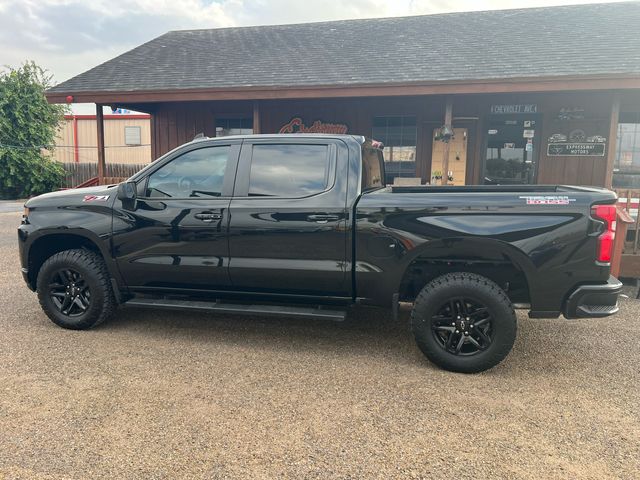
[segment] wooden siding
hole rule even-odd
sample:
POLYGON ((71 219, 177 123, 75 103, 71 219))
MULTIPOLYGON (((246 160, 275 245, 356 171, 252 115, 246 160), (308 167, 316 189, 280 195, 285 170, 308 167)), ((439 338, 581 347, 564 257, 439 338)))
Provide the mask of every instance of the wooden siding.
POLYGON ((558 93, 542 96, 539 101, 539 108, 542 112, 542 133, 541 152, 538 176, 538 183, 544 184, 557 183, 579 185, 605 186, 607 163, 607 156, 611 147, 615 147, 615 138, 609 138, 612 103, 614 99, 614 93, 571 94, 558 93), (607 138, 605 156, 563 157, 546 155, 548 143, 546 139, 555 133, 562 133, 568 135, 575 129, 583 130, 587 136, 600 135, 607 138), (559 109, 564 108, 584 108, 584 118, 564 121, 558 119, 559 109))
MULTIPOLYGON (((106 163, 142 164, 150 162, 152 158, 151 153, 151 135, 149 118, 116 118, 105 116, 104 125, 105 149, 106 163), (125 126, 131 126, 140 127, 141 133, 141 146, 125 146, 125 126)), ((97 163, 97 126, 95 118, 87 118, 81 115, 77 120, 77 130, 78 142, 77 155, 79 163, 97 163)), ((53 152, 53 159, 65 163, 75 162, 76 156, 74 145, 73 119, 66 118, 63 123, 56 138, 56 147, 53 152)))
MULTIPOLYGON (((374 116, 415 115, 417 120, 417 174, 425 181, 430 180, 433 130, 442 125, 444 119, 445 97, 440 94, 408 97, 386 97, 302 99, 284 100, 262 100, 257 103, 258 112, 254 111, 255 101, 222 101, 176 102, 149 104, 149 111, 153 111, 153 129, 152 148, 155 158, 185 142, 192 140, 197 133, 215 137, 215 118, 252 118, 257 113, 260 119, 260 133, 275 133, 294 117, 301 117, 307 126, 318 120, 328 123, 346 124, 349 133, 370 136, 374 116)), ((612 139, 607 138, 607 154, 603 157, 559 157, 546 155, 548 137, 554 133, 568 134, 575 129, 583 129, 587 136, 598 135, 609 137, 611 124, 612 104, 616 91, 597 91, 589 92, 576 91, 568 92, 456 95, 453 104, 453 127, 466 128, 468 132, 467 147, 466 184, 477 184, 482 180, 486 132, 484 127, 492 104, 536 104, 541 125, 536 128, 538 155, 537 183, 558 183, 601 186, 605 185, 608 150, 612 139), (561 107, 584 109, 584 118, 565 121, 557 119, 561 107)), ((623 95, 621 105, 624 110, 626 101, 623 95)), ((624 92, 628 96, 638 95, 624 92)))

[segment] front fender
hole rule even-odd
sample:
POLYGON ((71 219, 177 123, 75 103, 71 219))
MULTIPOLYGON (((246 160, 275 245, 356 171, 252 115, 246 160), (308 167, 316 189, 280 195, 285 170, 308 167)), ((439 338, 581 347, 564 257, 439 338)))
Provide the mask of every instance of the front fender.
POLYGON ((78 243, 72 239, 82 239, 94 245, 101 254, 104 259, 111 276, 122 286, 122 280, 118 268, 112 257, 111 250, 112 218, 112 207, 105 202, 101 204, 89 202, 84 203, 70 202, 70 205, 58 206, 43 205, 35 206, 29 206, 29 214, 18 230, 19 246, 22 268, 32 288, 33 278, 28 273, 34 246, 38 249, 40 244, 45 249, 52 250, 51 243, 56 241, 67 242, 73 249, 78 243))

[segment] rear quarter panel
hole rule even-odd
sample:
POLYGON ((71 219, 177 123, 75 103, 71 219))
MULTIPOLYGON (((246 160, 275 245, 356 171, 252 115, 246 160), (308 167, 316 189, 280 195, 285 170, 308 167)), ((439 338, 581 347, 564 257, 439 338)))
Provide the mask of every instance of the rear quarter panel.
POLYGON ((358 295, 367 303, 389 306, 393 294, 398 291, 404 273, 413 260, 422 256, 443 260, 460 261, 508 261, 517 265, 525 274, 529 287, 532 310, 547 311, 559 311, 565 295, 577 284, 605 282, 609 275, 609 267, 596 265, 597 224, 590 219, 590 209, 594 201, 607 202, 616 198, 612 192, 558 192, 569 199, 569 204, 537 205, 527 203, 527 197, 550 193, 461 192, 415 193, 392 193, 389 188, 361 196, 356 208, 356 261, 355 275, 358 295))

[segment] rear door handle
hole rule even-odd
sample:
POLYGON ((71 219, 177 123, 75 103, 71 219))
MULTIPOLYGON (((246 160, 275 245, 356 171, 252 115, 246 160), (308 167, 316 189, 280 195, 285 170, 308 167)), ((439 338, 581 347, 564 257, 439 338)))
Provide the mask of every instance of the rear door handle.
POLYGON ((337 215, 327 214, 311 214, 313 215, 308 215, 307 220, 310 221, 318 223, 326 223, 329 221, 336 221, 340 219, 341 218, 337 215))
POLYGON ((198 213, 194 215, 195 218, 207 223, 212 222, 215 220, 221 220, 222 218, 222 214, 220 213, 204 212, 202 213, 198 213))

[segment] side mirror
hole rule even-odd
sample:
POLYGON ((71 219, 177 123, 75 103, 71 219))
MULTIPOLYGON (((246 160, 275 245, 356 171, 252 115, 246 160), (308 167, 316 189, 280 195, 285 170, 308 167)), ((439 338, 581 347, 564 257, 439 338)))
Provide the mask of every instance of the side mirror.
POLYGON ((136 199, 136 183, 132 181, 128 182, 123 182, 118 185, 117 196, 118 199, 124 202, 127 201, 132 201, 136 199))

